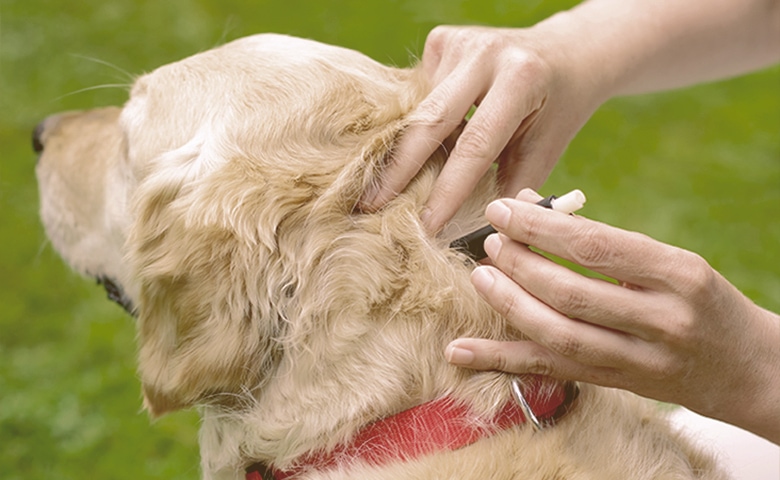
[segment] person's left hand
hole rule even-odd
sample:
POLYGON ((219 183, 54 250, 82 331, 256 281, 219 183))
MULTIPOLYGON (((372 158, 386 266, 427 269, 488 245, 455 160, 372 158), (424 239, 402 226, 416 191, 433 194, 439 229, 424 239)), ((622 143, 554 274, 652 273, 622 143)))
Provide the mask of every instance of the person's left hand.
POLYGON ((471 107, 478 106, 457 139, 427 201, 421 217, 429 232, 438 232, 454 215, 492 164, 496 161, 504 195, 514 195, 524 186, 538 187, 543 183, 567 145, 600 104, 607 98, 603 64, 596 66, 587 55, 589 43, 577 37, 573 28, 548 27, 543 22, 529 28, 503 28, 452 26, 440 26, 431 31, 427 38, 420 68, 433 89, 409 117, 411 124, 393 149, 391 161, 361 201, 361 209, 372 211, 379 209, 405 187, 431 155, 463 122, 471 107))
POLYGON ((487 207, 486 216, 499 232, 485 240, 485 249, 495 266, 480 266, 473 271, 472 282, 480 294, 515 327, 531 339, 504 343, 481 339, 457 339, 447 347, 446 356, 451 363, 477 369, 495 369, 515 373, 533 373, 626 389, 659 400, 678 403, 707 416, 717 418, 748 429, 777 442, 780 436, 780 317, 755 305, 696 254, 658 242, 642 234, 625 231, 577 216, 565 215, 533 204, 542 197, 526 189, 515 199, 496 200, 487 207), (528 244, 617 280, 620 284, 581 275, 529 249, 528 244))

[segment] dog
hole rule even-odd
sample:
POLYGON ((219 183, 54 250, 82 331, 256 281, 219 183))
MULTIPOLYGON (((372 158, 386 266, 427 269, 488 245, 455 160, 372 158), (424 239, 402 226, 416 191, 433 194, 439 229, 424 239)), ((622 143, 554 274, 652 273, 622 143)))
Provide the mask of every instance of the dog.
POLYGON ((522 337, 480 298, 468 280, 475 263, 449 243, 482 225, 485 205, 497 197, 497 179, 489 171, 451 222, 435 237, 424 231, 419 215, 447 154, 441 147, 402 193, 377 212, 367 213, 357 208, 362 194, 378 181, 395 143, 415 120, 413 110, 430 90, 419 68, 400 69, 382 65, 355 51, 282 35, 264 34, 243 38, 139 76, 123 109, 112 107, 49 116, 34 131, 41 218, 53 246, 73 269, 104 284, 110 295, 137 318, 139 370, 145 407, 152 417, 195 406, 201 410, 201 465, 204 479, 644 479, 726 479, 710 455, 672 429, 657 407, 631 394, 585 384, 576 387, 547 378, 471 371, 450 366, 442 354, 449 340, 462 336, 504 339, 522 337))

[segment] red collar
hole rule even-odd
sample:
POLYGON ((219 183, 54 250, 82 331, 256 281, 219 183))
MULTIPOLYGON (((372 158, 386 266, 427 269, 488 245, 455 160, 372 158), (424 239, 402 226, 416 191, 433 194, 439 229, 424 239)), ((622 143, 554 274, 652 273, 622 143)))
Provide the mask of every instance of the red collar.
MULTIPOLYGON (((324 470, 358 461, 379 465, 400 459, 412 459, 438 451, 459 449, 495 433, 527 422, 521 406, 515 401, 509 401, 499 413, 488 421, 474 416, 467 406, 457 403, 450 397, 443 397, 369 424, 361 430, 347 443, 343 444, 328 452, 317 452, 305 455, 286 471, 270 468, 260 462, 247 468, 246 480, 284 480, 308 471, 324 470)), ((551 388, 541 388, 551 383, 539 377, 534 377, 523 396, 534 414, 540 421, 551 423, 564 414, 578 393, 574 384, 557 383, 551 388)))

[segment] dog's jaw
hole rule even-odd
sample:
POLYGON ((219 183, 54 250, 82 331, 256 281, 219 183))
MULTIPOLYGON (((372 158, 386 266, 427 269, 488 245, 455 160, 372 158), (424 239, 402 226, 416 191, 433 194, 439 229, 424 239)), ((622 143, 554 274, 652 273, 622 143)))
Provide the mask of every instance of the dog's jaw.
POLYGON ((123 138, 117 122, 120 109, 109 107, 82 112, 71 112, 49 117, 44 121, 40 140, 43 150, 36 166, 40 197, 40 215, 45 231, 55 249, 72 268, 83 275, 96 279, 111 278, 122 285, 126 295, 131 299, 138 293, 123 260, 123 248, 131 220, 129 207, 132 184, 123 163, 123 138))

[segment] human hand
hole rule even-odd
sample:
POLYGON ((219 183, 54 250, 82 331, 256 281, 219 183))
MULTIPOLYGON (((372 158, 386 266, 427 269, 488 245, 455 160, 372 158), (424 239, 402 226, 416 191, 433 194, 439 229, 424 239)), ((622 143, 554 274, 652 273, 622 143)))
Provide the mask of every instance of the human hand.
POLYGON ((361 203, 364 209, 376 210, 401 191, 429 157, 462 122, 473 105, 478 107, 457 140, 427 202, 422 219, 430 231, 438 231, 454 215, 492 163, 498 160, 498 171, 504 195, 513 195, 524 186, 539 187, 547 177, 557 160, 573 137, 605 98, 598 91, 597 70, 587 66, 566 44, 565 29, 545 29, 543 23, 528 29, 508 29, 477 27, 437 27, 428 34, 422 60, 422 68, 433 90, 410 117, 411 124, 394 151, 392 159, 375 190, 366 192, 361 203))
POLYGON ((482 265, 473 271, 472 282, 480 294, 515 327, 531 340, 500 342, 478 339, 458 339, 447 346, 446 356, 451 363, 477 369, 496 369, 514 373, 532 373, 626 389, 657 400, 678 403, 707 416, 723 420, 780 443, 780 317, 755 305, 697 255, 653 240, 641 234, 628 232, 577 216, 569 216, 533 205, 540 197, 526 189, 515 199, 498 200, 489 205, 485 214, 500 233, 487 238, 485 249, 496 268, 482 265), (527 248, 528 244, 617 280, 619 284, 580 275, 527 248))

